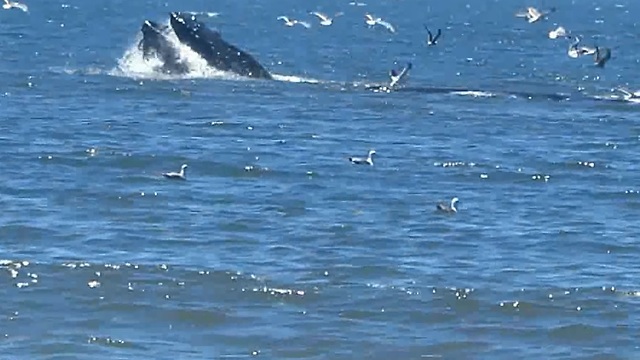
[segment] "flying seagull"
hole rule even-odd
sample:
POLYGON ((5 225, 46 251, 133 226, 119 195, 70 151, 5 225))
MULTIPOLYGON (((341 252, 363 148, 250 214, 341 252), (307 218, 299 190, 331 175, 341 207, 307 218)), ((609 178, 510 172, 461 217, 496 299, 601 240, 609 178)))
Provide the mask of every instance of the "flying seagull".
POLYGON ((516 13, 516 17, 522 17, 526 18, 529 23, 533 23, 538 21, 544 18, 549 14, 555 11, 555 8, 551 8, 550 10, 546 12, 542 12, 537 9, 533 7, 527 7, 526 11, 516 13))
POLYGON ((306 28, 310 28, 311 25, 308 23, 307 22, 290 19, 288 17, 284 16, 281 16, 277 17, 277 20, 283 20, 285 25, 291 27, 292 27, 297 24, 299 24, 305 27, 306 28))
POLYGON ((365 14, 365 21, 367 25, 371 26, 380 25, 386 28, 389 32, 394 33, 396 32, 395 28, 388 22, 385 21, 380 18, 375 18, 373 15, 369 14, 365 14))
POLYGON ((428 25, 424 25, 424 26, 428 33, 427 45, 430 46, 436 45, 437 41, 441 35, 441 29, 438 29, 436 34, 435 37, 434 37, 432 33, 427 26, 428 25))
POLYGON ((4 0, 4 4, 1 6, 6 10, 8 10, 12 8, 16 8, 21 10, 25 12, 28 12, 28 6, 25 4, 15 1, 13 2, 9 0, 4 0))
POLYGON ((328 17, 328 16, 323 13, 319 12, 310 12, 310 14, 317 16, 320 20, 320 24, 324 26, 328 26, 332 25, 334 19, 339 16, 343 15, 343 13, 341 12, 335 14, 333 18, 328 17))

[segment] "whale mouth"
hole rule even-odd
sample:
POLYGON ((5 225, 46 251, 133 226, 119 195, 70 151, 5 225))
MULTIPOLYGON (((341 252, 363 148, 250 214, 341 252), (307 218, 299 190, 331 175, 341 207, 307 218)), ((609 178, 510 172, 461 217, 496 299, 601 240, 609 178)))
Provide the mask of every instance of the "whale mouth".
POLYGON ((187 65, 183 64, 183 56, 189 56, 182 52, 187 49, 196 54, 198 59, 206 62, 206 66, 219 71, 235 73, 237 75, 251 78, 272 79, 270 73, 253 57, 232 44, 225 41, 217 30, 209 28, 198 20, 195 15, 175 11, 169 13, 169 25, 159 24, 151 20, 145 19, 142 24, 141 29, 143 37, 138 46, 145 60, 154 55, 162 64, 163 72, 182 73, 187 72, 187 65))

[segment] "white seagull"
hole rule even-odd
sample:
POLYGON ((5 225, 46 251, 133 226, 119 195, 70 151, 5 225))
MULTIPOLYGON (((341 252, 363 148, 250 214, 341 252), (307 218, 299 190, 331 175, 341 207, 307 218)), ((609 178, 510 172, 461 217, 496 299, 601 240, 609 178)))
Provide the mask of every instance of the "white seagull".
POLYGON ((293 26, 297 24, 299 24, 305 27, 306 28, 310 28, 311 25, 308 23, 307 22, 290 19, 288 17, 284 16, 280 16, 276 19, 279 20, 283 20, 286 26, 292 27, 293 26))
POLYGON ((354 164, 358 164, 363 165, 367 164, 372 166, 373 165, 373 161, 372 156, 377 153, 373 149, 369 151, 367 158, 355 157, 350 157, 348 160, 354 164))
POLYGON ((555 39, 560 38, 567 37, 568 34, 565 28, 561 26, 560 26, 554 30, 550 31, 548 35, 549 39, 555 39))
POLYGON ((165 177, 165 178, 186 180, 186 175, 185 171, 188 166, 187 164, 182 164, 180 172, 170 172, 161 174, 165 177))
POLYGON ((437 210, 448 213, 457 213, 456 203, 460 200, 456 197, 455 197, 453 198, 452 198, 449 205, 446 204, 441 202, 437 204, 437 210))
POLYGON ((380 25, 385 27, 386 29, 392 33, 395 33, 395 29, 390 23, 385 21, 380 18, 376 18, 370 14, 365 14, 365 23, 371 27, 376 25, 380 25))
POLYGON ((555 11, 555 8, 550 9, 548 12, 544 12, 544 13, 533 7, 527 7, 526 11, 522 12, 516 13, 516 17, 522 17, 527 18, 528 23, 533 23, 538 21, 544 18, 550 13, 555 11))
POLYGON ((310 12, 311 15, 313 15, 317 16, 320 20, 320 24, 324 26, 328 26, 332 25, 334 19, 339 16, 343 15, 343 13, 341 12, 336 13, 333 18, 328 17, 326 14, 319 12, 310 12))
POLYGON ((597 49, 595 47, 581 46, 579 47, 578 45, 581 41, 580 37, 575 37, 575 39, 573 43, 569 46, 568 52, 568 56, 572 58, 577 58, 584 55, 593 55, 597 53, 597 49))
POLYGON ((21 10, 25 12, 28 12, 28 6, 25 4, 18 2, 17 1, 13 2, 9 0, 4 0, 4 3, 2 7, 6 10, 8 10, 12 8, 16 8, 21 10))
POLYGON ((412 63, 410 62, 399 72, 394 69, 390 71, 389 75, 390 77, 390 81, 389 88, 393 88, 396 85, 407 75, 409 71, 412 67, 412 63))

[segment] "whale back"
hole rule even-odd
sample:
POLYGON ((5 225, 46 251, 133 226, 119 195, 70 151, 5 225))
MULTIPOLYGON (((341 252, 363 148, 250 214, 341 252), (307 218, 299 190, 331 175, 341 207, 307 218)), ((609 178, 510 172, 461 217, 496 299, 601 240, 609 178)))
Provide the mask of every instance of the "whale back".
POLYGON ((272 78, 268 71, 256 60, 252 56, 235 46, 229 43, 222 38, 220 31, 209 28, 201 22, 197 20, 195 16, 184 16, 179 13, 171 13, 171 25, 179 40, 190 47, 194 51, 199 54, 212 66, 223 71, 231 71, 240 75, 248 77, 270 79, 272 78))

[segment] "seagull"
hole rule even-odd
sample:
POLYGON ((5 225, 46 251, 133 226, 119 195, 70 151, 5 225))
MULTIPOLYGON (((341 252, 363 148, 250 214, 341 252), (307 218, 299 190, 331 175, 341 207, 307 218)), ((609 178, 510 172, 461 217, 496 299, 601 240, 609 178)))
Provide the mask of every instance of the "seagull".
POLYGON ((389 31, 392 33, 395 33, 395 28, 389 23, 385 21, 384 21, 380 18, 375 18, 370 14, 365 14, 365 21, 367 25, 371 26, 380 25, 385 27, 389 31))
POLYGON ((320 12, 310 12, 310 14, 317 16, 320 20, 320 24, 324 26, 328 26, 332 25, 334 19, 339 16, 343 15, 343 12, 335 13, 334 18, 330 18, 326 15, 320 12))
POLYGON ((602 48, 595 46, 594 62, 597 67, 604 67, 605 63, 611 58, 611 50, 608 48, 602 48))
POLYGON ((592 55, 596 54, 597 50, 596 48, 592 47, 582 46, 578 47, 579 41, 580 43, 580 38, 576 36, 574 43, 571 44, 568 50, 568 56, 572 58, 577 58, 584 55, 592 55))
POLYGON ((451 205, 448 205, 442 202, 437 204, 437 210, 448 213, 457 213, 457 209, 455 205, 460 200, 456 197, 455 197, 451 199, 450 204, 451 205))
POLYGON ((567 33, 565 28, 561 26, 560 26, 554 30, 550 31, 548 35, 549 39, 555 39, 564 37, 568 37, 568 33, 567 33))
POLYGON ((28 7, 27 5, 16 1, 12 2, 9 0, 4 0, 4 4, 1 6, 6 10, 8 10, 12 8, 16 8, 21 10, 25 12, 28 12, 28 7))
POLYGON ((186 180, 186 175, 185 171, 188 166, 187 164, 182 164, 180 172, 170 172, 161 174, 165 177, 165 178, 186 180))
POLYGON ((362 165, 367 164, 373 166, 373 161, 372 156, 377 153, 376 152, 375 150, 371 149, 368 154, 367 158, 355 157, 350 157, 348 160, 354 164, 358 164, 362 165))
POLYGON ((555 11, 555 8, 551 8, 548 12, 541 12, 537 9, 533 7, 527 7, 526 12, 522 12, 516 13, 516 17, 525 17, 529 23, 533 23, 538 21, 544 18, 550 13, 555 11))
POLYGON ((394 69, 390 71, 389 75, 391 79, 390 83, 388 88, 392 88, 399 83, 399 81, 403 79, 408 73, 411 69, 413 64, 409 62, 399 73, 394 69))
POLYGON ((308 23, 303 21, 300 21, 287 18, 289 17, 284 16, 280 16, 276 19, 279 20, 283 20, 285 23, 285 25, 291 27, 297 24, 299 24, 305 27, 305 28, 309 28, 312 26, 308 23))
POLYGON ((436 45, 437 41, 441 35, 441 29, 438 29, 436 34, 435 37, 433 35, 426 25, 424 25, 424 26, 428 33, 427 45, 429 46, 436 45))

